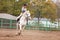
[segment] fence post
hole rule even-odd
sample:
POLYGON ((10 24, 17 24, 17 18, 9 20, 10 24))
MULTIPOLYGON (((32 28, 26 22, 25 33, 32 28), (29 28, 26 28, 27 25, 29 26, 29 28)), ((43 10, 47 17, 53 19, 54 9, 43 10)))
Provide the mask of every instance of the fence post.
POLYGON ((12 20, 10 20, 10 28, 12 28, 12 20))
POLYGON ((1 19, 1 29, 3 26, 2 27, 3 24, 3 19, 1 19))

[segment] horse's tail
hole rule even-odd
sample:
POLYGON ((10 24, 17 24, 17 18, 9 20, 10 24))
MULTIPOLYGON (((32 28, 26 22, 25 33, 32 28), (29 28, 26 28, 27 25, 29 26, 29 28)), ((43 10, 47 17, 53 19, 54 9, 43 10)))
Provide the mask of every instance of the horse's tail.
POLYGON ((22 16, 20 16, 16 21, 18 22, 22 16))

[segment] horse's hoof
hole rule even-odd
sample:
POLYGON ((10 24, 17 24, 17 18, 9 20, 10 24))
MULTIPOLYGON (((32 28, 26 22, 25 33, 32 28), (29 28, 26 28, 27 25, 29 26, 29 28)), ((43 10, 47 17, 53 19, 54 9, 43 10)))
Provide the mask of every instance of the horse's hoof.
POLYGON ((20 34, 22 33, 18 33, 18 34, 15 35, 17 36, 22 35, 20 34))
POLYGON ((18 33, 18 35, 21 35, 21 33, 18 33))
POLYGON ((11 37, 8 35, 6 35, 6 37, 11 37))

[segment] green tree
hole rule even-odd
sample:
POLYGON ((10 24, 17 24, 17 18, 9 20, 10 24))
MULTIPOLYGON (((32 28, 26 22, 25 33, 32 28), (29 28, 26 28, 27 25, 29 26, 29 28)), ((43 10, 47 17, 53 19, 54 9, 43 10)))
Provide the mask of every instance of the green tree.
MULTIPOLYGON (((57 19, 56 8, 56 4, 55 4, 50 0, 49 1, 43 0, 36 0, 32 1, 31 5, 35 4, 34 5, 32 8, 33 10, 34 8, 34 12, 33 12, 36 18, 37 16, 38 20, 38 24, 39 22, 39 18, 41 17, 49 19, 51 19, 51 21, 55 21, 56 17, 57 19), (54 18, 54 16, 55 16, 55 17, 54 18)), ((32 9, 31 11, 33 11, 32 9)))
POLYGON ((7 0, 0 0, 0 12, 7 12, 7 0))
POLYGON ((18 0, 20 1, 12 0, 0 0, 0 13, 3 12, 3 13, 7 13, 17 16, 21 13, 21 8, 24 3, 27 3, 28 5, 29 0, 18 0))
POLYGON ((37 17, 38 18, 38 22, 39 22, 39 18, 42 17, 50 19, 53 21, 57 18, 56 11, 56 3, 55 5, 52 1, 51 3, 51 0, 50 0, 46 2, 46 0, 33 0, 30 4, 30 0, 19 0, 18 2, 15 0, 0 0, 0 12, 8 13, 13 15, 18 16, 21 12, 21 8, 24 3, 27 3, 28 5, 27 9, 28 8, 30 10, 32 18, 33 17, 37 17))

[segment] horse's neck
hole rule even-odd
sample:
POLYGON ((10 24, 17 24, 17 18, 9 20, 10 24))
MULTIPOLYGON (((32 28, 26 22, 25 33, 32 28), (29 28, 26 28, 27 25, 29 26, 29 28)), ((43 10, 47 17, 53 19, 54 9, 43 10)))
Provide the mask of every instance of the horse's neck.
POLYGON ((23 13, 21 18, 25 18, 26 17, 26 13, 23 13))
POLYGON ((26 18, 26 20, 28 16, 27 12, 23 12, 25 13, 22 13, 22 18, 26 18))

